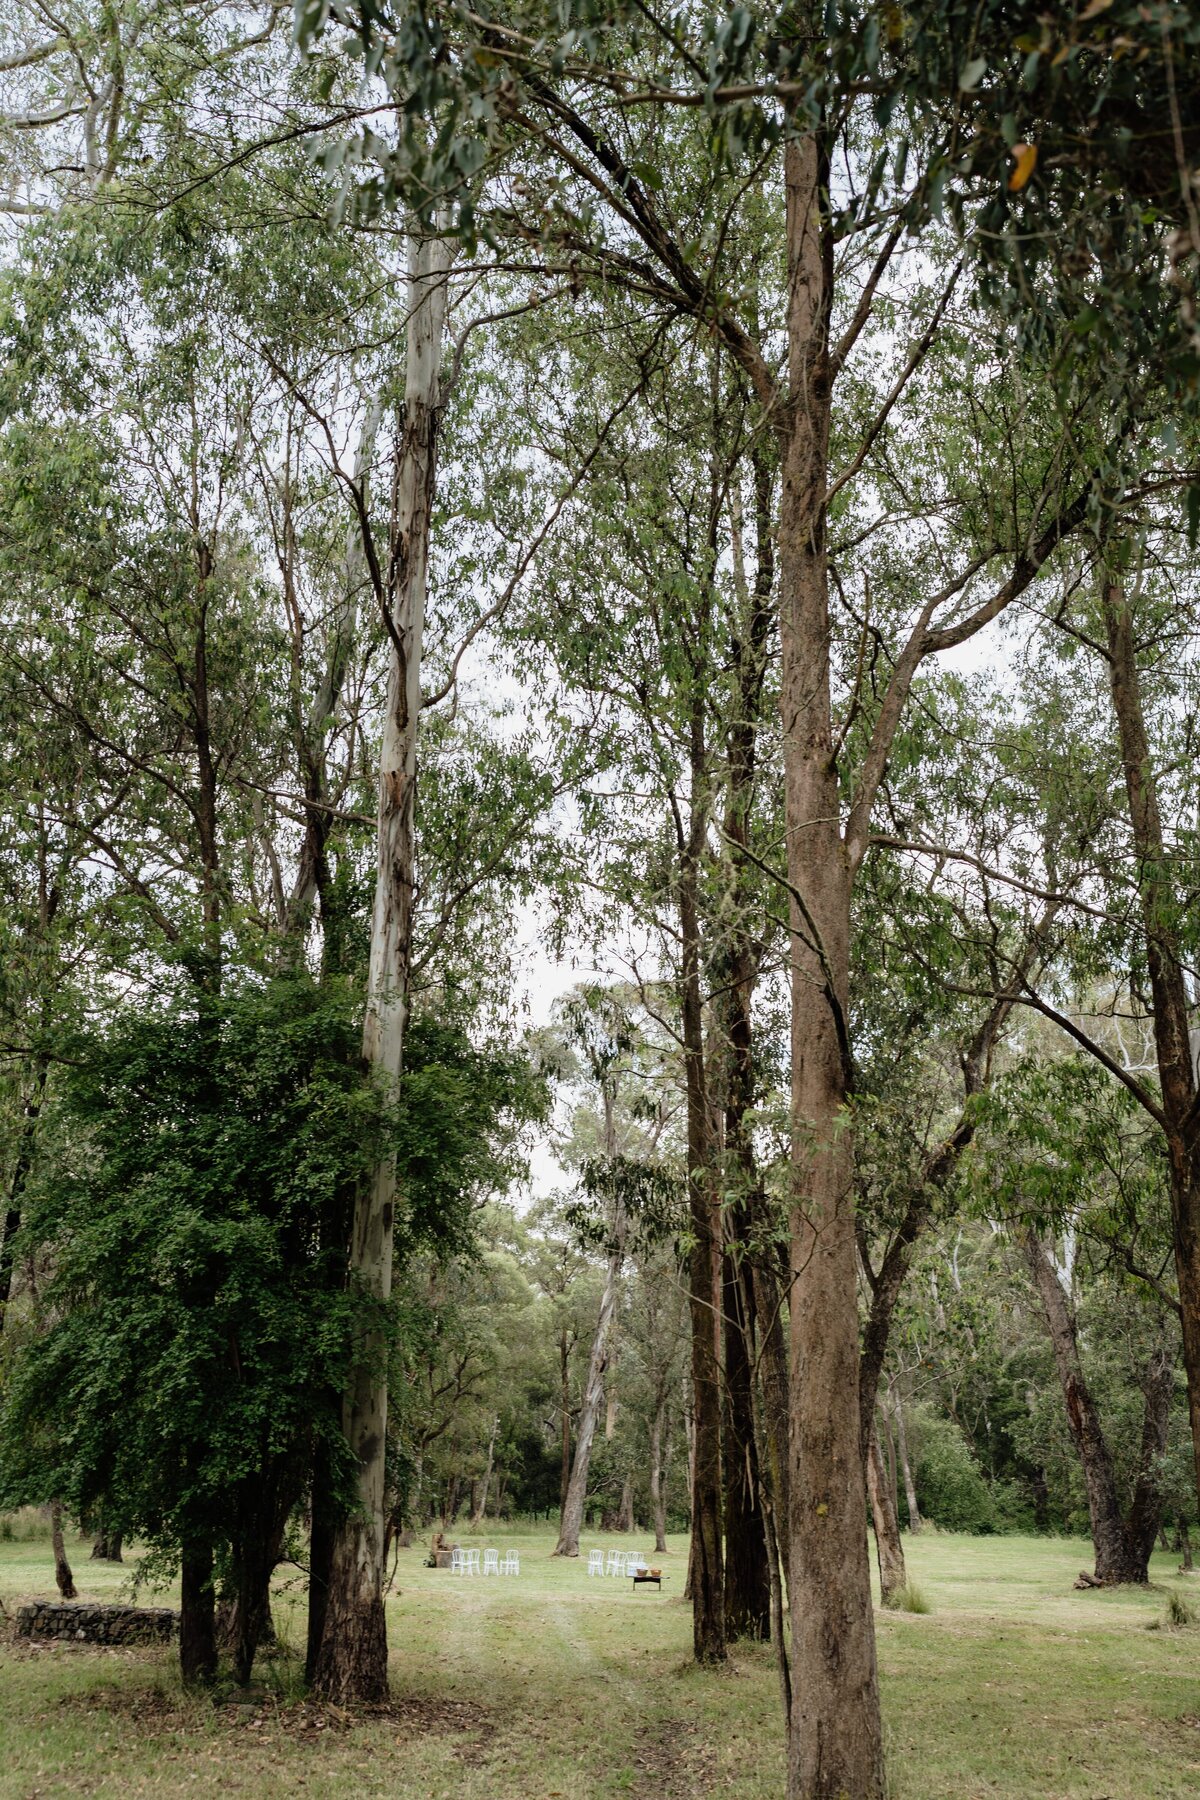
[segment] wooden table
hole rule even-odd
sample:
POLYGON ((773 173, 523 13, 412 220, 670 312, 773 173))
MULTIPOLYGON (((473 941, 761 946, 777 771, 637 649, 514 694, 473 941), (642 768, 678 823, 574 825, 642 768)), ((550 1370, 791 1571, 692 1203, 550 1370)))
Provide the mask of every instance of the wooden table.
POLYGON ((644 1571, 639 1573, 634 1573, 631 1578, 635 1592, 638 1585, 653 1583, 661 1592, 661 1584, 663 1577, 661 1572, 655 1573, 644 1571))

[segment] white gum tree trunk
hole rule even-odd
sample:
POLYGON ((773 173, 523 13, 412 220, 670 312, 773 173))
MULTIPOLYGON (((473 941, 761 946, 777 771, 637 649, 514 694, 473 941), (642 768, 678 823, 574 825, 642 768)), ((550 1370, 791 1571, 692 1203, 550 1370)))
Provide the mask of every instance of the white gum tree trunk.
MULTIPOLYGON (((376 1076, 393 1086, 400 1078, 407 1015, 414 890, 414 797, 430 520, 435 481, 440 367, 448 286, 449 248, 440 238, 410 239, 405 412, 397 468, 391 542, 383 594, 390 649, 386 707, 380 759, 376 876, 363 1047, 364 1062, 376 1076)), ((390 1298, 396 1189, 394 1158, 382 1159, 356 1196, 349 1261, 350 1282, 362 1297, 363 1324, 343 1409, 343 1426, 358 1469, 357 1505, 339 1527, 334 1546, 326 1620, 312 1686, 320 1697, 338 1704, 376 1702, 387 1696, 387 1651, 382 1584, 387 1407, 386 1346, 378 1310, 390 1298)))

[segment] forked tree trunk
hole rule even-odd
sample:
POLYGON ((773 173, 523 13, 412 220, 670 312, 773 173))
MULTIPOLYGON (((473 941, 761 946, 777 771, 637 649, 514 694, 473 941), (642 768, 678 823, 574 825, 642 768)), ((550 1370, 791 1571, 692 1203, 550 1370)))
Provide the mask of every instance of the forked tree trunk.
MULTIPOLYGON (((576 1438, 565 1502, 562 1507, 558 1540, 553 1555, 575 1557, 579 1555, 579 1538, 583 1525, 591 1451, 603 1399, 611 1333, 625 1247, 626 1223, 624 1203, 617 1198, 612 1225, 612 1247, 607 1264, 597 1324, 590 1353, 587 1379, 576 1431, 576 1438)), ((610 1157, 615 1154, 615 1140, 611 1117, 611 1099, 606 1095, 606 1150, 610 1157)))
POLYGON ((782 719, 792 987, 791 1072, 792 1165, 790 1418, 791 1496, 789 1575, 793 1681, 788 1764, 788 1800, 882 1800, 885 1790, 859 1420, 859 1358, 852 1153, 846 1110, 851 866, 840 828, 839 791, 832 736, 826 519, 831 381, 829 326, 833 276, 833 238, 826 211, 829 174, 824 139, 814 132, 789 144, 785 153, 788 274, 788 397, 780 424, 784 459, 779 542, 781 583, 782 719))
POLYGON ((50 1510, 52 1547, 55 1567, 55 1579, 60 1596, 66 1601, 78 1598, 71 1568, 67 1557, 62 1526, 62 1509, 60 1501, 53 1501, 50 1510))
POLYGON ((1170 1365, 1162 1351, 1154 1356, 1145 1382, 1146 1402, 1138 1486, 1128 1524, 1122 1514, 1111 1457, 1098 1411, 1083 1373, 1073 1309, 1047 1248, 1035 1232, 1025 1235, 1026 1256, 1041 1305, 1065 1402, 1068 1424, 1083 1470, 1095 1557, 1094 1580, 1102 1584, 1145 1583, 1161 1510, 1158 1467, 1166 1442, 1170 1365))
POLYGON ((1197 1493, 1200 1498, 1200 1101, 1190 1039, 1188 999, 1179 939, 1183 901, 1175 886, 1175 860, 1165 845, 1157 786, 1147 735, 1131 613, 1121 582, 1112 574, 1104 581, 1103 600, 1113 706, 1117 723, 1133 839, 1153 1009, 1153 1024, 1161 1104, 1158 1120, 1166 1142, 1172 1217, 1173 1241, 1197 1493))
POLYGON ((91 1559, 122 1563, 123 1535, 119 1532, 110 1532, 102 1522, 96 1534, 91 1551, 91 1559))
POLYGON ((902 1397, 897 1392, 895 1399, 896 1439, 907 1505, 909 1530, 915 1535, 921 1531, 923 1522, 919 1509, 918 1498, 909 1458, 902 1397))
POLYGON ((484 1518, 494 1462, 494 1448, 499 1422, 498 1418, 494 1418, 490 1434, 486 1466, 477 1506, 473 1511, 471 1521, 472 1528, 479 1526, 484 1518))
POLYGON ((897 1597, 907 1582, 904 1554, 896 1510, 894 1481, 890 1478, 882 1456, 877 1426, 872 1424, 868 1448, 867 1481, 876 1544, 882 1603, 885 1608, 896 1604, 897 1597))
MULTIPOLYGON (((391 642, 380 768, 376 876, 363 1046, 364 1062, 392 1089, 400 1080, 407 1010, 415 879, 414 804, 429 531, 435 481, 440 362, 447 294, 448 248, 436 238, 412 238, 409 253, 409 306, 403 437, 398 451, 393 512, 393 536, 382 594, 391 642)), ((362 1299, 363 1317, 343 1412, 343 1428, 357 1467, 357 1505, 337 1524, 323 1632, 312 1685, 319 1698, 339 1704, 382 1702, 388 1693, 383 1587, 383 1530, 387 1422, 386 1343, 379 1314, 391 1291, 396 1179, 394 1155, 387 1155, 356 1194, 349 1264, 351 1287, 362 1299)))

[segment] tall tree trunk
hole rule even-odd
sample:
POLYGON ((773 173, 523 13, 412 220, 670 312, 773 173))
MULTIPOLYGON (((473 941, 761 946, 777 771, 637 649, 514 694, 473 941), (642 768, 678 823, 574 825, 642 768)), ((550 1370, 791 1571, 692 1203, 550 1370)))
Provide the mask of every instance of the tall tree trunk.
MULTIPOLYGON (((391 647, 380 768, 376 872, 363 1052, 368 1067, 394 1089, 400 1078, 407 1011, 415 880, 414 801, 429 531, 435 481, 440 362, 447 294, 448 248, 437 238, 411 239, 409 254, 409 306, 403 435, 397 456, 392 533, 384 600, 391 647)), ((386 1342, 377 1313, 391 1292, 396 1176, 394 1156, 388 1153, 356 1194, 349 1264, 351 1286, 363 1298, 364 1316, 343 1411, 343 1428, 358 1471, 357 1504, 338 1525, 330 1573, 325 1628, 312 1685, 320 1698, 340 1704, 383 1701, 388 1693, 382 1557, 387 1419, 386 1342)))
MULTIPOLYGON (((724 1605, 726 1630, 728 1637, 769 1640, 771 1605, 767 1542, 760 1483, 752 1385, 754 1331, 749 1273, 736 1267, 735 1250, 727 1249, 724 1256, 725 1436, 723 1464, 725 1515, 724 1605)), ((730 1210, 734 1232, 740 1232, 739 1218, 748 1223, 747 1209, 737 1206, 730 1210)))
POLYGON ((497 1416, 493 1420, 489 1441, 487 1460, 477 1506, 473 1511, 471 1519, 471 1527, 478 1527, 484 1518, 494 1462, 494 1450, 499 1421, 497 1416))
POLYGON ((1126 1536, 1132 1555, 1147 1572, 1164 1509, 1163 1464, 1169 1437, 1171 1404, 1174 1390, 1174 1357, 1164 1340, 1151 1354, 1142 1378, 1144 1401, 1143 1424, 1134 1493, 1126 1522, 1126 1536))
POLYGON ((918 1498, 909 1458, 902 1396, 897 1393, 895 1399, 896 1438, 908 1512, 909 1531, 915 1535, 921 1531, 923 1522, 919 1509, 918 1498))
POLYGON ((560 1513, 565 1509, 569 1484, 571 1461, 570 1395, 569 1374, 569 1347, 565 1326, 560 1335, 561 1410, 562 1414, 560 1495, 560 1513))
POLYGON ((650 1432, 650 1460, 649 1481, 652 1515, 655 1534, 655 1553, 667 1552, 664 1480, 664 1440, 668 1401, 665 1387, 657 1391, 650 1432))
POLYGON ((56 1585, 62 1600, 73 1600, 78 1597, 66 1551, 62 1526, 62 1504, 57 1500, 51 1503, 50 1511, 52 1547, 54 1560, 56 1585))
MULTIPOLYGON (((626 1220, 623 1200, 617 1197, 611 1222, 610 1248, 596 1329, 593 1336, 585 1388, 576 1429, 575 1445, 554 1555, 574 1557, 579 1555, 579 1538, 585 1514, 590 1458, 604 1393, 613 1323, 621 1269, 625 1252, 626 1220)), ((613 1095, 606 1081, 602 1081, 605 1155, 611 1160, 616 1156, 617 1146, 613 1095)))
POLYGON ((619 1533, 631 1533, 634 1528, 632 1476, 627 1475, 623 1478, 616 1528, 619 1533))
POLYGON ((691 760, 692 782, 691 814, 686 834, 680 835, 679 903, 682 955, 682 1019, 686 1085, 688 1190, 691 1243, 689 1255, 689 1299, 691 1330, 694 1463, 689 1581, 693 1610, 693 1648, 698 1663, 722 1662, 726 1657, 723 1562, 719 1329, 721 1298, 721 1244, 716 1188, 715 1144, 705 1065, 701 975, 701 948, 698 882, 708 811, 702 788, 704 765, 702 700, 693 710, 691 760))
POLYGON ((792 986, 792 1198, 790 1321, 790 1606, 793 1674, 788 1767, 788 1800, 882 1800, 885 1787, 865 1511, 866 1501, 859 1414, 859 1359, 851 1139, 847 1121, 849 948, 851 867, 840 829, 839 791, 832 739, 826 522, 831 381, 829 326, 833 276, 833 237, 827 214, 828 164, 823 138, 814 132, 789 144, 785 153, 788 271, 788 396, 782 425, 784 458, 779 544, 781 585, 782 715, 792 986))
POLYGON ((891 1607, 907 1581, 905 1562, 896 1509, 894 1480, 890 1479, 883 1460, 877 1426, 873 1423, 870 1431, 867 1468, 868 1491, 876 1542, 882 1605, 891 1607))
POLYGON ((1113 705, 1118 729, 1132 831, 1153 1009, 1153 1024, 1161 1103, 1160 1123, 1167 1145, 1174 1251, 1197 1493, 1200 1497, 1200 1101, 1190 1040, 1188 1000, 1179 944, 1180 898, 1172 884, 1172 859, 1165 846, 1157 787, 1146 729, 1132 618, 1122 584, 1111 574, 1104 582, 1103 599, 1113 705))
MULTIPOLYGON (((579 1555, 579 1537, 583 1525, 591 1451, 603 1398, 611 1332, 625 1250, 626 1220, 624 1204, 618 1197, 614 1209, 611 1244, 596 1329, 591 1348, 586 1385, 576 1431, 576 1438, 566 1498, 562 1506, 559 1535, 553 1555, 572 1557, 579 1555)), ((616 1152, 611 1095, 604 1095, 606 1153, 611 1159, 616 1152)))
POLYGON ((217 1660, 215 1629, 215 1596, 213 1580, 213 1557, 210 1545, 191 1543, 183 1546, 181 1561, 180 1665, 183 1684, 190 1686, 210 1682, 216 1674, 217 1660))
POLYGON ((1070 1432, 1080 1458, 1088 1500, 1090 1526, 1095 1555, 1094 1579, 1104 1583, 1145 1583, 1150 1544, 1142 1557, 1126 1536, 1110 1453, 1096 1406, 1084 1377, 1072 1307, 1044 1242, 1035 1232, 1028 1232, 1024 1242, 1027 1261, 1041 1305, 1063 1394, 1070 1432))

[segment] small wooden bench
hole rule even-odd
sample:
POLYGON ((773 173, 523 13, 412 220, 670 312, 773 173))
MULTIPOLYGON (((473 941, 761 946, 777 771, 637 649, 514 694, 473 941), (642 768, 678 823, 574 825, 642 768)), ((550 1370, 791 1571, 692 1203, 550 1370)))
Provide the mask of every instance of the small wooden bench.
POLYGON ((663 1577, 662 1571, 654 1571, 644 1570, 631 1575, 634 1591, 638 1585, 653 1583, 661 1592, 661 1585, 663 1577))

